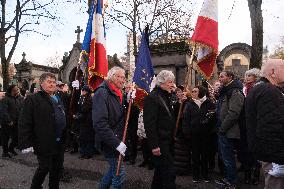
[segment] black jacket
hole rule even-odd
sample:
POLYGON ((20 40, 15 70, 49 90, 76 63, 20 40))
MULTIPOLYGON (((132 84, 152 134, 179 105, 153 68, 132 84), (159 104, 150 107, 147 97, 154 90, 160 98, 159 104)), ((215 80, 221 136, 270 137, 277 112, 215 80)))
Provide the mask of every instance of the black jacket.
POLYGON ((111 158, 118 157, 119 154, 116 149, 119 145, 122 139, 123 130, 125 121, 125 109, 124 105, 120 103, 120 100, 116 93, 111 90, 109 86, 107 81, 104 81, 96 90, 94 94, 93 99, 92 112, 93 126, 95 130, 95 142, 97 150, 102 150, 105 156, 111 158))
POLYGON ((259 82, 255 84, 248 95, 246 101, 246 121, 249 147, 252 152, 255 153, 257 159, 263 161, 268 162, 272 162, 280 164, 284 164, 284 95, 283 90, 281 93, 281 89, 273 85, 265 78, 261 78, 259 82))
POLYGON ((145 130, 149 145, 151 150, 160 146, 161 152, 164 145, 168 146, 173 144, 173 138, 175 127, 175 117, 172 100, 171 99, 171 94, 164 90, 158 87, 156 87, 149 95, 145 97, 144 101, 144 105, 143 118, 145 130), (166 105, 163 104, 161 98, 162 98, 166 105), (166 109, 165 105, 167 106, 166 109))
POLYGON ((77 110, 78 110, 75 116, 75 120, 78 125, 80 129, 80 134, 79 138, 80 140, 93 141, 95 140, 94 133, 94 129, 92 125, 92 99, 91 95, 82 95, 79 100, 78 103, 77 110))
POLYGON ((198 105, 191 99, 187 103, 185 107, 183 118, 183 132, 185 136, 194 135, 207 135, 211 133, 215 128, 215 120, 216 120, 213 113, 211 116, 210 112, 215 112, 215 105, 208 99, 206 99, 201 105, 199 109, 198 105))
POLYGON ((20 96, 14 97, 8 94, 6 94, 6 96, 2 99, 1 103, 3 114, 2 116, 3 118, 2 122, 3 124, 4 125, 9 123, 12 122, 15 124, 17 124, 20 112, 23 105, 24 99, 23 97, 19 95, 20 96))
MULTIPOLYGON (((48 94, 43 91, 40 91, 35 94, 28 96, 25 100, 23 108, 21 112, 18 125, 19 133, 19 149, 25 149, 29 147, 33 147, 35 151, 35 154, 40 155, 52 155, 60 153, 58 147, 63 141, 63 138, 60 142, 56 142, 56 124, 54 107, 51 98, 48 94)), ((64 127, 60 128, 64 130, 64 127)), ((64 105, 61 103, 62 107, 64 105)), ((64 133, 61 134, 64 135, 64 133)))

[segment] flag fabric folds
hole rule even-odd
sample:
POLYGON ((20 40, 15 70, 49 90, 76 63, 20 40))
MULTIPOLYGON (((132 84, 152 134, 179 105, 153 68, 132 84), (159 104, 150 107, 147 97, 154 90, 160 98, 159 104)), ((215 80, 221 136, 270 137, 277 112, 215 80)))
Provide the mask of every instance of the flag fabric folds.
POLYGON ((141 43, 139 49, 137 61, 135 71, 134 70, 133 82, 135 83, 136 89, 136 96, 134 100, 134 104, 135 104, 141 109, 143 109, 143 100, 146 95, 150 92, 150 88, 154 75, 154 70, 152 64, 150 52, 147 41, 147 34, 143 33, 142 34, 141 43))
POLYGON ((204 0, 201 11, 198 17, 195 29, 191 39, 192 42, 194 42, 197 48, 197 65, 199 70, 206 79, 210 79, 213 73, 218 50, 218 0, 204 0))
POLYGON ((101 83, 107 75, 108 69, 108 64, 106 52, 106 36, 104 24, 102 4, 102 0, 97 0, 97 6, 93 5, 90 10, 89 17, 82 47, 80 62, 81 62, 81 68, 87 76, 88 84, 92 90, 97 88, 101 83))

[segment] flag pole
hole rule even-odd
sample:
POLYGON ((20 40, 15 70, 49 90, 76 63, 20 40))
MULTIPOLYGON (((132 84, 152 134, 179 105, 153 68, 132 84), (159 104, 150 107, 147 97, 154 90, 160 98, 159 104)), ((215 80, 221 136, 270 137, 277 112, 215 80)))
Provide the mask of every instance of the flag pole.
MULTIPOLYGON (((187 90, 188 85, 189 85, 188 83, 190 70, 192 69, 192 65, 195 52, 196 48, 196 44, 197 43, 193 42, 193 47, 189 63, 187 68, 188 68, 187 73, 185 79, 185 83, 184 90, 187 90)), ((184 101, 183 100, 180 104, 179 110, 176 122, 174 134, 174 138, 175 138, 179 127, 179 124, 183 108, 184 101)))
MULTIPOLYGON (((123 135, 122 142, 125 144, 127 133, 128 126, 130 114, 133 101, 132 97, 133 89, 133 84, 130 92, 131 93, 128 106, 126 119, 125 124, 123 135)), ((120 154, 119 153, 119 158, 117 163, 116 176, 119 176, 120 168, 123 158, 124 157, 120 154)))

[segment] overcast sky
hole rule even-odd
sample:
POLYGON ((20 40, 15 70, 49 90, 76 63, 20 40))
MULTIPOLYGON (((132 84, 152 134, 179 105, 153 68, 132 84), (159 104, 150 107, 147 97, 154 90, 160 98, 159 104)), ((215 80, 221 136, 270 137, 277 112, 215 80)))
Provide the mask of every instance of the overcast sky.
MULTIPOLYGON (((88 14, 81 10, 76 6, 69 5, 69 7, 62 10, 60 16, 62 19, 62 23, 48 23, 41 26, 40 30, 49 32, 52 37, 45 38, 40 35, 34 34, 30 34, 21 36, 12 61, 14 63, 19 63, 22 58, 21 54, 24 52, 27 54, 26 58, 27 60, 37 64, 46 64, 46 60, 51 57, 58 56, 62 57, 64 53, 71 50, 73 45, 76 41, 76 35, 74 32, 77 26, 81 26, 85 32, 88 14)), ((243 42, 251 45, 251 32, 249 10, 247 4, 247 0, 219 0, 219 50, 232 43, 239 42, 243 42)), ((283 9, 284 5, 284 0, 263 0, 263 5, 262 5, 264 21, 264 45, 268 45, 270 51, 272 51, 279 42, 281 36, 284 36, 284 13, 283 9)), ((107 29, 107 54, 113 55, 115 53, 122 55, 126 50, 126 30, 118 24, 107 29)), ((194 16, 192 20, 194 26, 202 5, 202 1, 198 0, 195 0, 194 16)), ((83 39, 83 33, 81 36, 81 43, 83 39)))

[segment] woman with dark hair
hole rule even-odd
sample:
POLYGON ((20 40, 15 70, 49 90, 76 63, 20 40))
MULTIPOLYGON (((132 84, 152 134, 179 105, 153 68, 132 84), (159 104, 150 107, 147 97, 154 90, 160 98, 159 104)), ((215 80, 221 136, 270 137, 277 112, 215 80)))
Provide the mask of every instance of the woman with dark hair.
POLYGON ((191 138, 192 144, 192 164, 193 178, 193 182, 196 183, 200 180, 200 168, 201 170, 201 175, 205 182, 209 182, 210 180, 208 176, 208 159, 209 157, 208 150, 212 144, 210 142, 209 137, 211 133, 215 126, 215 118, 214 114, 215 110, 215 105, 206 97, 207 91, 206 87, 201 86, 197 86, 193 88, 191 93, 192 99, 187 102, 184 113, 183 120, 183 131, 184 135, 191 138))
POLYGON ((3 118, 1 125, 2 127, 2 133, 1 131, 2 137, 1 136, 3 152, 2 157, 7 157, 11 158, 10 152, 14 155, 18 155, 17 154, 14 148, 18 145, 18 120, 21 108, 25 99, 21 96, 19 88, 15 85, 13 84, 8 87, 5 96, 2 100, 1 102, 3 114, 2 116, 3 118), (9 141, 10 137, 12 139, 10 144, 9 145, 9 141))
POLYGON ((91 91, 89 87, 85 85, 86 86, 83 86, 81 90, 81 94, 80 98, 78 102, 78 110, 76 114, 73 117, 78 125, 78 127, 80 131, 79 136, 79 144, 80 150, 79 150, 81 155, 80 158, 84 159, 88 159, 92 157, 94 153, 94 144, 95 134, 92 125, 92 102, 91 91))

